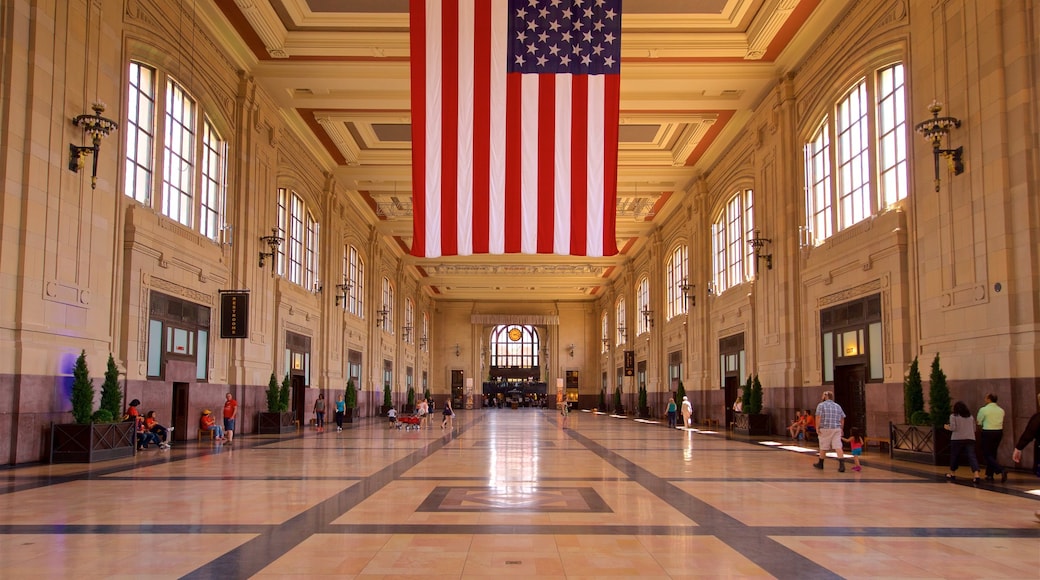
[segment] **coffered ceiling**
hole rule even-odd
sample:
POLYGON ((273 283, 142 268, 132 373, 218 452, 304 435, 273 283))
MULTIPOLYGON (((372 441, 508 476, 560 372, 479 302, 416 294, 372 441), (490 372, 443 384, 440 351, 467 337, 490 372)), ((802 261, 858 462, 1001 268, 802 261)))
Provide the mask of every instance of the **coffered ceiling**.
MULTIPOLYGON (((792 69, 841 16, 851 0, 626 0, 623 7, 617 219, 618 256, 601 258, 523 255, 450 257, 433 259, 406 258, 431 293, 444 300, 593 300, 659 222, 677 207, 698 174, 707 170, 735 138, 782 74, 792 69)), ((218 28, 226 30, 224 41, 283 109, 283 115, 319 156, 336 164, 336 180, 370 212, 380 232, 395 239, 407 253, 412 239, 408 0, 214 0, 207 10, 218 28)))

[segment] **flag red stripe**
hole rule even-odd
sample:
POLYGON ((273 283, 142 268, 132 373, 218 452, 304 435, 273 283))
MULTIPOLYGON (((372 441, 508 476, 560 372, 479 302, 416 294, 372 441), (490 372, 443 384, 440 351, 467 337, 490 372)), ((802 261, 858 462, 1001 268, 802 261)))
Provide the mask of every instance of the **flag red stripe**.
POLYGON ((618 254, 616 235, 616 211, 619 126, 620 94, 620 75, 606 75, 604 101, 604 179, 603 228, 603 256, 612 256, 618 254))
POLYGON ((425 111, 426 76, 425 67, 420 65, 426 61, 426 21, 425 4, 421 2, 413 2, 410 9, 411 51, 412 66, 410 90, 413 97, 413 103, 411 119, 413 160, 412 166, 413 230, 411 253, 415 256, 426 256, 425 162, 426 158, 426 131, 427 127, 425 111))
POLYGON ((491 73, 491 8, 490 3, 479 1, 475 5, 475 23, 473 48, 474 60, 474 78, 475 88, 473 98, 473 178, 472 191, 473 201, 472 222, 473 252, 479 254, 489 253, 490 225, 490 207, 489 194, 490 172, 490 136, 491 102, 489 78, 491 73))
POLYGON ((555 139, 556 121, 555 117, 556 89, 555 75, 539 75, 538 94, 538 124, 537 199, 537 253, 554 253, 555 171, 555 139))
POLYGON ((571 222, 570 255, 586 255, 587 249, 588 176, 586 159, 588 151, 587 129, 589 121, 587 104, 589 96, 588 75, 577 75, 573 77, 572 88, 571 137, 572 141, 571 156, 571 222))

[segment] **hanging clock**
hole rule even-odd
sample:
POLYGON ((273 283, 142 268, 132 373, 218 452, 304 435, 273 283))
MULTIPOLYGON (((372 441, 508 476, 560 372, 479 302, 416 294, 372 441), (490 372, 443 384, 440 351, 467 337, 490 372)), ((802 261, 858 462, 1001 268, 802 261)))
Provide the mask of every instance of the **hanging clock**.
POLYGON ((510 340, 515 341, 519 341, 522 336, 522 331, 518 328, 513 328, 508 331, 508 336, 510 340))

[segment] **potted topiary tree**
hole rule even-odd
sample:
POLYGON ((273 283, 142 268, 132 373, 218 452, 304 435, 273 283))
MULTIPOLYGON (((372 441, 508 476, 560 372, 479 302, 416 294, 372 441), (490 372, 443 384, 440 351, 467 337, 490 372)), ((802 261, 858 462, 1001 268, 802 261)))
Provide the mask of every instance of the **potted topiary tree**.
POLYGON ((380 415, 385 416, 389 410, 393 405, 392 398, 392 394, 391 387, 389 382, 384 384, 383 393, 383 402, 380 415))
POLYGON ((645 385, 640 385, 638 393, 638 404, 639 408, 638 413, 641 418, 649 418, 650 414, 647 399, 648 394, 645 385))
POLYGON ((121 397, 115 399, 115 414, 111 409, 113 397, 111 382, 118 397, 118 370, 111 355, 104 386, 109 396, 103 398, 106 407, 93 412, 94 389, 93 381, 89 376, 85 351, 81 352, 75 363, 71 397, 74 424, 52 424, 51 435, 51 459, 52 463, 92 462, 132 456, 136 448, 136 425, 131 422, 114 421, 119 416, 119 408, 121 397))
POLYGON ((615 391, 614 398, 614 413, 620 415, 624 414, 622 403, 622 390, 621 386, 618 386, 615 391))
POLYGON ((950 397, 945 374, 941 369, 937 352, 931 366, 929 398, 929 411, 924 410, 922 381, 917 356, 912 362, 907 376, 904 380, 904 418, 907 422, 903 424, 890 423, 890 457, 932 465, 946 465, 949 460, 950 433, 943 426, 948 420, 951 411, 950 404, 950 397))
POLYGON ((415 411, 415 391, 413 387, 409 387, 407 391, 407 402, 403 413, 409 414, 413 414, 415 411))
POLYGON ((278 435, 295 432, 296 428, 293 413, 288 410, 289 395, 291 390, 291 381, 287 373, 280 386, 273 372, 271 373, 266 393, 267 405, 267 411, 258 413, 258 434, 273 434, 278 435))
POLYGON ((352 378, 347 381, 344 394, 345 412, 345 418, 348 423, 352 423, 356 410, 358 397, 356 388, 352 378))
POLYGON ((763 391, 758 375, 749 376, 744 388, 742 406, 742 412, 734 414, 734 431, 743 434, 751 436, 762 436, 771 434, 769 415, 762 413, 763 407, 762 403, 763 391))

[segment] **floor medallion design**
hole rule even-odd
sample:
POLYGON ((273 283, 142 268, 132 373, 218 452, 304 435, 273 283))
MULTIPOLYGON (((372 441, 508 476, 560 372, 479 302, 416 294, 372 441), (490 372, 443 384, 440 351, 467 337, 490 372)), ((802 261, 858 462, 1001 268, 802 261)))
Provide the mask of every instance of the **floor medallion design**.
POLYGON ((486 487, 465 487, 446 486, 435 488, 416 511, 429 512, 433 511, 468 512, 496 511, 503 512, 532 512, 613 513, 603 499, 591 487, 540 487, 518 486, 486 487))

